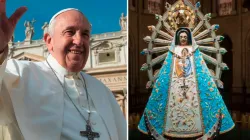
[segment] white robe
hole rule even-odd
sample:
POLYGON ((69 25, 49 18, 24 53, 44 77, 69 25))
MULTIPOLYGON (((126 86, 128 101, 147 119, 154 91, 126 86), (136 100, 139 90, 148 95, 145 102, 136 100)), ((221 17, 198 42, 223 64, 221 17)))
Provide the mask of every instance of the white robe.
MULTIPOLYGON (((4 61, 0 68, 0 124, 7 125, 10 134, 11 140, 18 140, 22 139, 29 140, 60 140, 62 135, 65 110, 64 105, 66 95, 64 94, 63 89, 57 80, 55 76, 45 61, 43 62, 34 62, 13 60, 4 61)), ((87 84, 87 88, 94 105, 96 111, 100 115, 107 127, 112 140, 127 140, 127 130, 126 123, 119 106, 110 90, 99 81, 96 79, 82 72, 87 84)), ((59 79, 62 83, 65 76, 59 74, 59 79)))

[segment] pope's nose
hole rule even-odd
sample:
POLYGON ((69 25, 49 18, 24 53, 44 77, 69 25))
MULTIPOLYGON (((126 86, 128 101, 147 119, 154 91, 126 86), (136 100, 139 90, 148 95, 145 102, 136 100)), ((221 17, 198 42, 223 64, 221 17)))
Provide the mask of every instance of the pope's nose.
POLYGON ((73 41, 74 44, 78 46, 82 46, 84 43, 84 39, 81 35, 76 33, 74 36, 73 41))

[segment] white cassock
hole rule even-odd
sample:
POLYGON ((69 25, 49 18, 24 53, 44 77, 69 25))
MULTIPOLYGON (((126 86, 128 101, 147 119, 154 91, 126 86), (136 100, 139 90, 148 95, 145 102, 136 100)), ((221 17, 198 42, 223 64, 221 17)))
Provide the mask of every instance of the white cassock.
POLYGON ((89 95, 89 102, 91 114, 90 118, 92 131, 100 133, 100 138, 96 138, 93 140, 126 140, 127 127, 124 117, 111 91, 98 80, 85 73, 69 73, 50 55, 47 59, 49 63, 54 70, 62 84, 61 86, 55 75, 48 65, 46 61, 42 62, 35 62, 12 60, 4 61, 0 68, 0 124, 5 125, 8 130, 9 136, 3 136, 12 140, 19 140, 23 139, 28 140, 87 140, 87 138, 80 135, 80 131, 86 131, 86 121, 83 119, 88 117, 87 111, 89 113, 87 95, 84 86, 84 82, 83 78, 85 79, 87 88, 89 95), (64 86, 66 91, 74 103, 72 103, 63 89, 62 85, 64 86), (80 112, 77 111, 74 105, 75 104, 80 112))

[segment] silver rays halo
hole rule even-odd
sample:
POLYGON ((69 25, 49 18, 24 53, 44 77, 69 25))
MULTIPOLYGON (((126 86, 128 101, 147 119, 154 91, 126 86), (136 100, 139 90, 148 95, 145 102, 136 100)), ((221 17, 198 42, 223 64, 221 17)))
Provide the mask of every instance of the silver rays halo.
POLYGON ((148 43, 148 47, 142 50, 141 54, 146 55, 147 57, 147 62, 142 65, 141 70, 146 71, 147 69, 149 80, 146 85, 146 88, 152 88, 155 81, 158 75, 159 71, 154 72, 153 67, 157 64, 162 64, 166 57, 175 33, 175 31, 167 21, 170 16, 169 15, 175 6, 182 3, 193 10, 196 17, 196 24, 192 29, 192 34, 201 53, 205 62, 213 68, 209 68, 211 74, 218 88, 223 88, 223 84, 220 79, 222 70, 229 70, 226 64, 222 62, 222 55, 226 53, 226 49, 220 47, 220 43, 225 37, 215 34, 216 30, 220 27, 216 24, 212 25, 208 22, 211 18, 211 14, 209 13, 205 15, 198 10, 201 6, 199 1, 194 6, 190 1, 186 0, 180 0, 172 5, 166 2, 165 6, 166 12, 162 15, 155 15, 156 19, 158 22, 155 27, 154 25, 148 26, 148 29, 152 32, 151 36, 147 36, 143 39, 148 43), (159 54, 156 58, 152 59, 152 54, 159 54))

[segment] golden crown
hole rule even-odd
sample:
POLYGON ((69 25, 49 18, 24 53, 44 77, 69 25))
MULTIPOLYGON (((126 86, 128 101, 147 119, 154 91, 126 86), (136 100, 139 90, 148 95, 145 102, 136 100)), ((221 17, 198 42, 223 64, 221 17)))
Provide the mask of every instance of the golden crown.
POLYGON ((194 27, 196 15, 194 10, 188 6, 184 4, 182 0, 179 0, 179 1, 172 5, 171 5, 168 3, 166 3, 166 7, 168 11, 168 18, 166 20, 169 24, 172 29, 172 30, 176 30, 181 27, 187 27, 192 28, 194 27))

